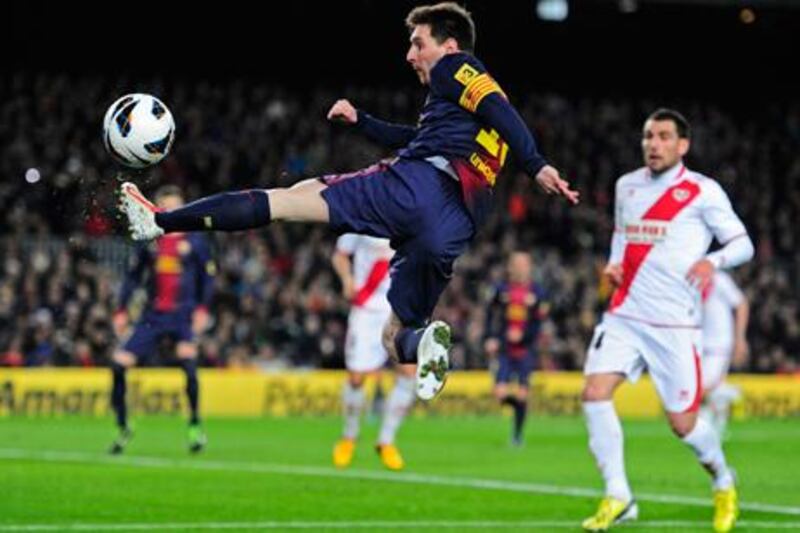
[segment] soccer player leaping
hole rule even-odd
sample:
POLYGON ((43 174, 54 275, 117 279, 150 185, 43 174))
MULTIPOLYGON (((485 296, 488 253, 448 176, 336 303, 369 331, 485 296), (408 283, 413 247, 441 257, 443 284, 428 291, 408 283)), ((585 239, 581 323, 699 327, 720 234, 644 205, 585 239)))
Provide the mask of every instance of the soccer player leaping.
POLYGON ((452 2, 414 8, 405 21, 411 33, 407 60, 429 92, 416 127, 385 123, 339 99, 328 112, 328 119, 347 122, 377 142, 399 150, 396 158, 350 174, 331 175, 305 180, 288 189, 250 190, 212 195, 175 210, 159 212, 130 182, 121 186, 121 209, 128 217, 133 238, 140 241, 179 231, 236 231, 263 226, 277 220, 327 223, 338 233, 354 233, 389 238, 396 253, 391 264, 392 283, 388 296, 393 311, 383 331, 383 342, 392 358, 402 364, 417 364, 417 396, 427 400, 436 395, 445 383, 450 343, 450 327, 442 321, 429 322, 435 306, 453 272, 453 264, 479 229, 490 207, 493 185, 510 149, 524 169, 546 192, 565 196, 571 203, 578 203, 578 195, 541 156, 526 125, 481 62, 472 55, 476 32, 470 13, 452 2))
POLYGON ((616 287, 607 310, 590 343, 585 364, 586 379, 582 396, 589 437, 589 445, 605 483, 606 493, 595 514, 582 523, 588 531, 605 531, 616 523, 637 518, 638 509, 625 472, 622 428, 613 403, 614 392, 626 379, 635 382, 646 367, 663 404, 672 431, 693 451, 699 462, 712 475, 715 507, 713 526, 718 533, 732 530, 738 515, 738 498, 733 474, 714 428, 696 415, 702 396, 700 351, 702 311, 701 294, 719 267, 734 267, 752 259, 754 246, 723 188, 714 180, 687 168, 682 161, 691 146, 689 122, 675 110, 658 109, 644 123, 642 142, 644 166, 617 179, 615 193, 615 225, 608 264, 604 273, 616 287), (723 245, 718 251, 707 253, 713 238, 723 245))

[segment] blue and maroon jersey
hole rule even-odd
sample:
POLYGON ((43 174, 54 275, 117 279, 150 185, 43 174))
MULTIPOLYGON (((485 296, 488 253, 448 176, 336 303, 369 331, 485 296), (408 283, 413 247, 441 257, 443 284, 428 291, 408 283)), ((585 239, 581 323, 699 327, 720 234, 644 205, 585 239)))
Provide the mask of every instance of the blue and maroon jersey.
POLYGON ((443 56, 431 70, 429 92, 416 127, 388 123, 378 120, 359 110, 357 127, 372 139, 389 147, 399 149, 398 157, 426 160, 441 170, 445 170, 460 181, 465 202, 475 221, 482 221, 491 203, 491 192, 497 177, 505 162, 509 149, 532 178, 546 163, 537 150, 535 141, 521 117, 508 101, 507 97, 479 60, 467 53, 456 53, 443 56))
POLYGON ((534 353, 542 321, 548 316, 550 306, 543 291, 535 283, 509 283, 503 282, 494 287, 490 299, 485 330, 487 338, 496 338, 500 340, 502 348, 502 353, 514 358, 522 358, 534 353))
POLYGON ((211 256, 209 244, 205 236, 199 233, 172 233, 161 237, 153 242, 141 245, 133 258, 132 264, 124 282, 120 297, 120 308, 126 307, 134 290, 145 282, 148 294, 147 310, 168 313, 178 312, 190 313, 198 307, 209 305, 213 294, 213 281, 216 268, 211 256))

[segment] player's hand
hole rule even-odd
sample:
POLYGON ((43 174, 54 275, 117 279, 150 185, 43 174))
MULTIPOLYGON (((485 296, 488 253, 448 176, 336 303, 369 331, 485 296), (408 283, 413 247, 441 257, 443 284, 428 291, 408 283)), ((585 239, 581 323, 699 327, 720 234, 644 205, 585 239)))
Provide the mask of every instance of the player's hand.
POLYGON ((118 311, 113 314, 112 319, 112 324, 114 332, 117 337, 123 337, 127 331, 129 323, 129 317, 127 311, 118 311))
POLYGON ((499 352, 500 346, 500 341, 496 338, 487 338, 484 343, 484 349, 485 353, 489 356, 495 356, 499 352))
POLYGON ((692 266, 686 276, 687 281, 701 292, 707 289, 711 281, 715 271, 713 263, 706 259, 701 259, 692 266))
POLYGON ((208 328, 210 324, 210 316, 208 312, 205 308, 200 307, 194 310, 192 314, 192 331, 195 335, 199 335, 205 332, 208 328))
POLYGON ((357 123, 358 117, 357 111, 353 105, 346 99, 340 99, 335 102, 327 114, 327 119, 331 121, 337 121, 352 125, 357 123))
POLYGON ((733 358, 733 366, 736 368, 742 368, 746 364, 749 357, 749 344, 746 338, 737 338, 734 343, 733 358))
POLYGON ((603 271, 603 275, 606 276, 614 287, 618 287, 622 284, 624 271, 621 264, 608 264, 603 271))
POLYGON ((571 203, 575 205, 579 203, 579 198, 580 194, 578 191, 571 189, 569 183, 560 177, 559 172, 553 167, 549 165, 545 165, 537 174, 535 178, 540 187, 549 194, 554 194, 564 196, 571 203))

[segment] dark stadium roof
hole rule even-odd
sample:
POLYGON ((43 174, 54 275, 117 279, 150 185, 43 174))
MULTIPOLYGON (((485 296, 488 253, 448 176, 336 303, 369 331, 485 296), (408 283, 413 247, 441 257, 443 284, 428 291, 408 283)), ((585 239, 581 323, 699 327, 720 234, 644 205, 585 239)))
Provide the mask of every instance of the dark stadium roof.
MULTIPOLYGON (((404 63, 406 38, 402 20, 410 8, 422 2, 363 0, 324 2, 304 0, 265 3, 242 1, 207 4, 146 0, 123 4, 105 3, 94 10, 73 3, 38 0, 12 0, 0 22, 0 69, 111 74, 124 72, 211 77, 250 76, 280 81, 287 84, 408 83, 414 82, 404 63)), ((797 94, 798 86, 790 70, 795 68, 800 10, 785 8, 800 2, 754 1, 756 21, 745 25, 740 18, 741 1, 636 0, 636 12, 621 13, 618 0, 571 0, 569 18, 563 23, 542 22, 535 16, 535 0, 497 2, 472 0, 464 2, 476 17, 478 28, 478 54, 505 84, 545 89, 647 94, 659 91, 731 96, 745 90, 750 94, 797 94)))

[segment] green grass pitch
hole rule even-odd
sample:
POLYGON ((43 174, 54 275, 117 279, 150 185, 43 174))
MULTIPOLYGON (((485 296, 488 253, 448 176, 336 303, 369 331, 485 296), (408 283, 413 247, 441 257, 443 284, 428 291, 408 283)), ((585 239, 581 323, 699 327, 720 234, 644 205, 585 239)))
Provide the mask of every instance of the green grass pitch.
MULTIPOLYGON (((341 424, 337 418, 247 419, 212 419, 205 421, 210 441, 205 453, 191 457, 186 450, 186 424, 178 418, 136 418, 136 434, 124 456, 112 458, 104 453, 115 434, 111 419, 67 418, 0 418, 0 531, 257 531, 261 530, 360 531, 579 531, 580 521, 595 509, 601 482, 589 455, 582 419, 534 417, 529 421, 524 448, 516 449, 508 446, 509 420, 502 417, 412 418, 402 427, 398 442, 408 464, 399 474, 383 469, 372 447, 378 424, 366 419, 352 468, 338 471, 331 466, 330 453, 341 424)), ((621 531, 710 531, 711 517, 709 481, 688 449, 670 434, 664 421, 624 421, 628 473, 640 503, 641 519, 621 531)), ((739 476, 742 503, 741 531, 800 530, 800 425, 796 420, 734 421, 726 451, 739 476)))

